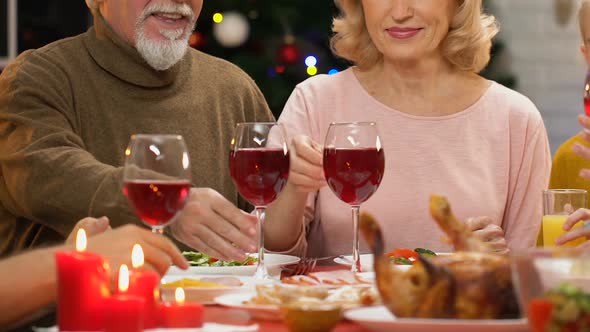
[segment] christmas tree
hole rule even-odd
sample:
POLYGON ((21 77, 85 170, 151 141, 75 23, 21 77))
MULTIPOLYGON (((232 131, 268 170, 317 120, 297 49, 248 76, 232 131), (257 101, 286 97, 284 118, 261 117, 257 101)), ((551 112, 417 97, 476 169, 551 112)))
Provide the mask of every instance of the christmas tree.
POLYGON ((192 46, 205 52, 225 59, 241 67, 254 79, 264 94, 274 114, 278 117, 286 101, 296 84, 315 74, 339 71, 346 68, 348 64, 334 57, 329 48, 332 18, 337 12, 333 1, 302 0, 219 0, 205 3, 194 34, 190 41, 192 46))

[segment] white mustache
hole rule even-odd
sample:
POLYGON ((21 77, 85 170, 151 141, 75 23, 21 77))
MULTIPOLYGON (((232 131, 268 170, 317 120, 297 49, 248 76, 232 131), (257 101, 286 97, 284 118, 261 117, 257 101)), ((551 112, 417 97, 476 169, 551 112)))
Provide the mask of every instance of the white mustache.
POLYGON ((155 3, 150 5, 144 9, 140 18, 140 22, 144 20, 151 15, 155 13, 179 14, 192 20, 194 17, 194 13, 188 4, 184 3, 181 4, 177 3, 155 3))

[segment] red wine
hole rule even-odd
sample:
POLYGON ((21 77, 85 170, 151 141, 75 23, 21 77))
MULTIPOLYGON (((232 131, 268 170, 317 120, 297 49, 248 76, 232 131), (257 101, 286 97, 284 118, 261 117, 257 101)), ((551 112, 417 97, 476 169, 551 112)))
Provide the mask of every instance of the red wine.
POLYGON ((267 148, 259 149, 250 148, 234 150, 230 154, 230 173, 234 183, 242 197, 255 206, 259 207, 263 207, 275 200, 279 193, 283 188, 287 181, 289 169, 289 154, 282 149, 267 148))
POLYGON ((352 205, 358 205, 367 200, 377 189, 383 177, 385 160, 383 150, 374 148, 325 148, 323 161, 324 165, 324 173, 329 186, 338 197, 345 202, 352 205))
POLYGON ((191 183, 187 181, 169 181, 147 180, 134 180, 125 183, 123 190, 136 214, 146 223, 155 226, 161 226, 166 224, 183 208, 189 193, 191 187, 191 183))

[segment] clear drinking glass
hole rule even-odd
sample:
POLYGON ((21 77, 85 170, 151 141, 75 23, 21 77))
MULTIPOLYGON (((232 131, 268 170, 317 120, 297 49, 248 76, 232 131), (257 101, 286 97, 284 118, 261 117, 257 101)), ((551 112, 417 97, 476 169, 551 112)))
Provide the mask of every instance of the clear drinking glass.
MULTIPOLYGON (((562 228, 569 215, 578 209, 586 207, 587 199, 587 194, 586 190, 578 189, 551 189, 543 191, 543 210, 544 210, 541 229, 543 242, 543 246, 547 247, 551 247, 555 246, 555 240, 561 235, 565 233, 562 228)), ((565 243, 564 246, 576 246, 586 240, 582 238, 565 243)), ((573 227, 580 227, 584 223, 580 222, 573 227)))
POLYGON ((590 117, 590 71, 588 71, 586 77, 584 85, 583 98, 585 114, 590 117))
POLYGON ((255 276, 260 279, 270 278, 264 260, 264 213, 267 205, 273 202, 283 188, 287 181, 289 170, 289 159, 285 131, 282 125, 275 123, 239 123, 236 127, 231 147, 229 163, 231 176, 241 196, 255 207, 255 211, 258 221, 258 261, 255 276), (272 138, 272 146, 268 141, 272 138))
POLYGON ((142 134, 132 135, 125 153, 125 162, 123 180, 124 184, 123 191, 135 213, 146 225, 150 226, 154 233, 163 233, 165 226, 172 222, 184 206, 192 186, 191 179, 190 162, 185 142, 182 135, 142 134))
POLYGON ((385 161, 384 153, 376 124, 372 122, 356 122, 354 123, 331 123, 326 136, 323 155, 323 164, 324 172, 328 185, 337 197, 351 206, 352 210, 353 232, 353 248, 352 253, 353 261, 351 271, 360 273, 359 248, 359 228, 358 224, 360 205, 372 196, 378 188, 383 177, 385 161))

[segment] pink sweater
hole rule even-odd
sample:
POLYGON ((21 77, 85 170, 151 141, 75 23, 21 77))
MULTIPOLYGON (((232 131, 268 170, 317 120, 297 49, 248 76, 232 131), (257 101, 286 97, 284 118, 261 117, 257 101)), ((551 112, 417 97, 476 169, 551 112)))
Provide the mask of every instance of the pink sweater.
MULTIPOLYGON (((503 228, 507 242, 512 250, 534 246, 542 215, 541 191, 547 187, 550 173, 551 161, 546 130, 539 112, 529 99, 518 93, 494 82, 476 103, 462 111, 448 116, 434 117, 412 116, 387 107, 372 97, 363 89, 352 70, 348 69, 335 75, 318 75, 298 85, 290 97, 279 119, 286 127, 289 138, 302 133, 323 144, 330 122, 374 121, 378 124, 385 154, 385 173, 379 189, 361 208, 375 216, 383 228, 387 250, 399 247, 422 247, 441 252, 450 251, 451 246, 443 241, 444 235, 428 213, 429 194, 434 193, 447 196, 455 213, 461 220, 477 216, 488 216, 503 228)), ((301 237, 289 253, 315 255, 350 254, 352 249, 352 224, 350 207, 336 197, 327 186, 310 196, 306 208, 304 224, 306 237, 301 237)), ((361 239, 361 252, 367 252, 366 246, 361 239)))

